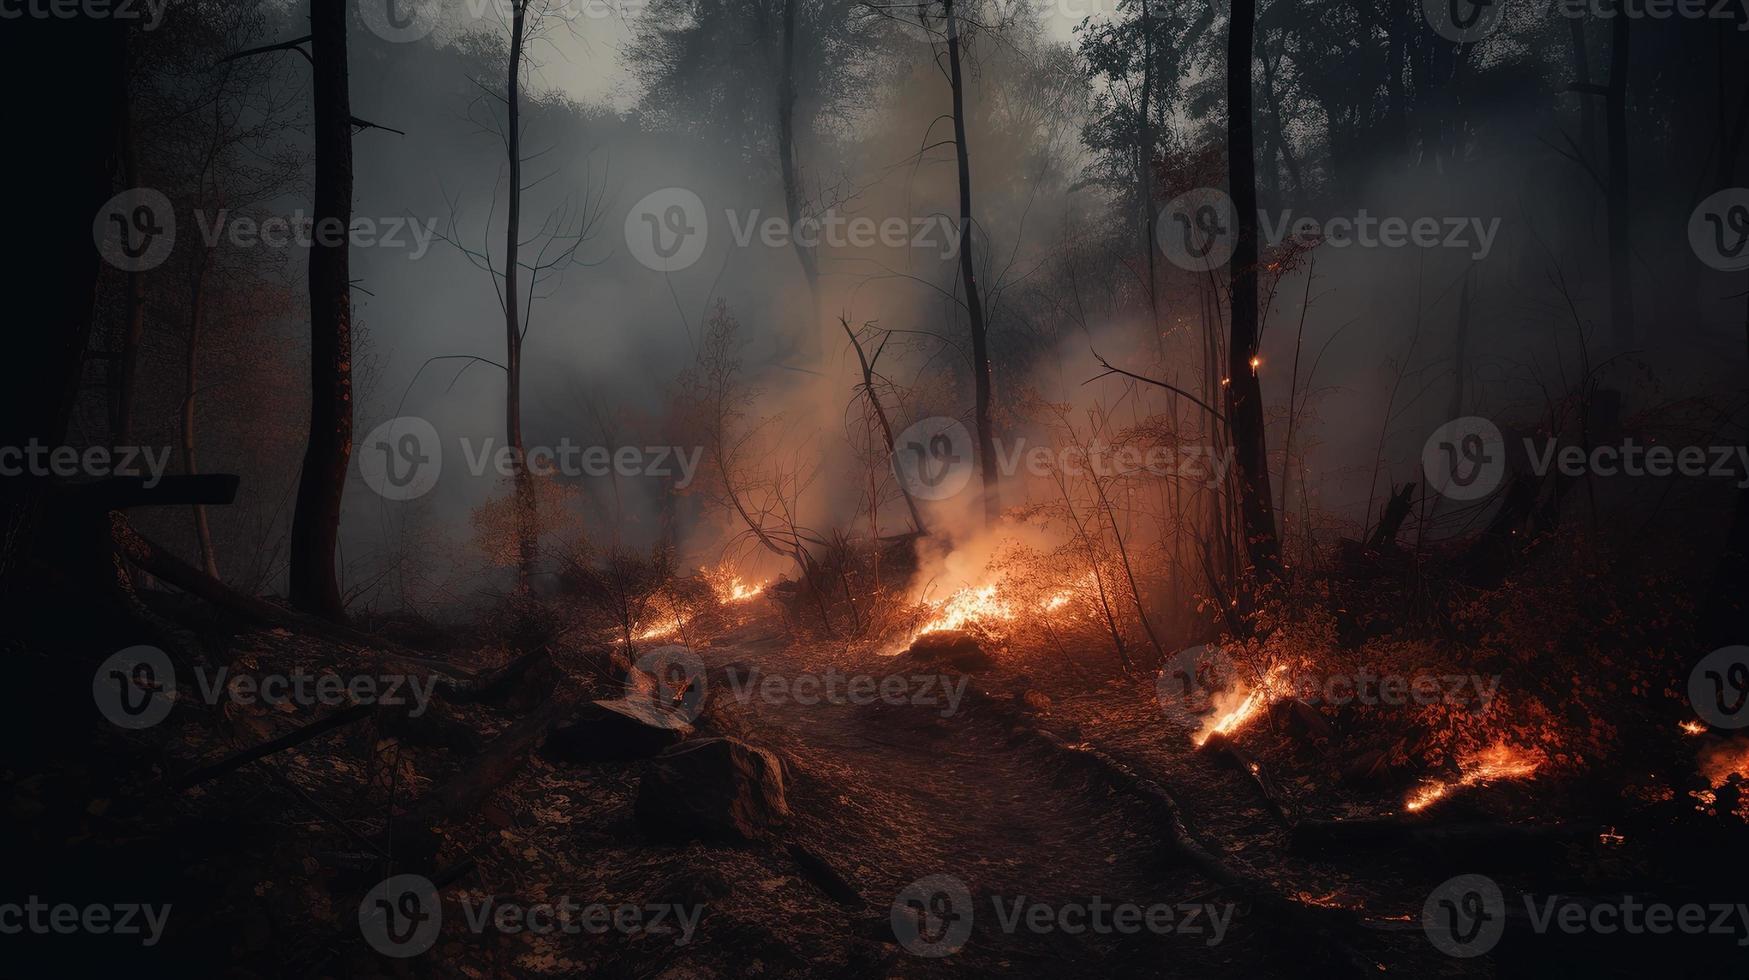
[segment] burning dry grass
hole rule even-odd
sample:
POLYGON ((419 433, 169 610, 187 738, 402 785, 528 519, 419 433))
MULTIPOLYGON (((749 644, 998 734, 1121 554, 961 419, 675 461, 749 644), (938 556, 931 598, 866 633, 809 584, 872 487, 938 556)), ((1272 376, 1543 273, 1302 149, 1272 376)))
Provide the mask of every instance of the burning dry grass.
POLYGON ((1405 800, 1404 809, 1411 813, 1426 809, 1461 788, 1484 785, 1493 781, 1529 779, 1547 762, 1541 753, 1500 742, 1459 760, 1459 775, 1452 780, 1436 780, 1423 784, 1405 800))

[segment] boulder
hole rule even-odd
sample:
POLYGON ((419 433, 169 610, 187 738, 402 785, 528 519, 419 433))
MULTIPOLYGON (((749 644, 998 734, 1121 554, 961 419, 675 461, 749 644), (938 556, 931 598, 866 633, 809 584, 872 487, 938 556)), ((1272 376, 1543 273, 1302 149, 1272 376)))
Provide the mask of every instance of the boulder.
POLYGON ((918 666, 936 670, 949 669, 965 673, 987 670, 995 666, 995 661, 977 637, 969 632, 957 630, 941 630, 924 634, 915 639, 903 656, 918 666))
POLYGON ((681 742, 693 733, 693 727, 680 715, 660 709, 652 699, 645 696, 586 702, 568 721, 554 727, 547 736, 546 745, 549 756, 572 762, 599 762, 646 758, 681 742))
POLYGON ((700 738, 671 747, 650 760, 639 787, 634 810, 640 825, 655 838, 679 841, 692 839, 750 841, 763 837, 768 829, 788 816, 781 763, 774 753, 730 737, 700 738))

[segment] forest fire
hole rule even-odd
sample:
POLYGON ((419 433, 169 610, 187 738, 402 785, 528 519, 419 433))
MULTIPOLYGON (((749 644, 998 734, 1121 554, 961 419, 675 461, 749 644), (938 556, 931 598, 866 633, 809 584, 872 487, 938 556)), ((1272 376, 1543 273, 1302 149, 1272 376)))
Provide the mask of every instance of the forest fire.
POLYGON ((0 591, 12 708, 1 744, 7 962, 101 975, 731 977, 1276 978, 1740 975, 1748 939, 1749 715, 1749 436, 1742 432, 1749 233, 1749 0, 1685 3, 1671 15, 1570 4, 1550 18, 1514 0, 1214 4, 659 0, 590 26, 569 0, 153 0, 131 5, 13 0, 0 70, 16 72, 12 318, 0 436, 0 591))
POLYGON ((1539 768, 1543 760, 1536 754, 1498 742, 1476 754, 1460 759, 1460 774, 1455 780, 1443 781, 1437 780, 1426 783, 1409 796, 1404 805, 1406 811, 1412 813, 1423 810, 1461 788, 1485 784, 1493 781, 1530 778, 1539 768))
POLYGON ((1267 671, 1260 682, 1254 686, 1237 679, 1234 686, 1216 696, 1215 713, 1204 720, 1203 726, 1192 737, 1193 743, 1200 748, 1216 735, 1231 735, 1250 722, 1268 707, 1275 698, 1287 672, 1286 664, 1278 664, 1267 671))
POLYGON ((729 563, 725 562, 711 568, 701 570, 700 574, 710 586, 713 594, 719 603, 726 604, 745 602, 756 598, 763 594, 769 583, 761 582, 751 584, 736 570, 729 563))

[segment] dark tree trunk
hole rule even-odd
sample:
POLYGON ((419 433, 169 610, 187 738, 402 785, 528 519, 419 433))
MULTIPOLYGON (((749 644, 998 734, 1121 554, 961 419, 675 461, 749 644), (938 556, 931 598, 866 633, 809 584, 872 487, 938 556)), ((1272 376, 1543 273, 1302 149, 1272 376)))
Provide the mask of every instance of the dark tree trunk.
POLYGON ((1249 559, 1259 575, 1271 579, 1279 573, 1279 548, 1271 500, 1260 383, 1252 363, 1259 346, 1258 240, 1252 84, 1252 57, 1255 16, 1255 0, 1233 0, 1227 64, 1229 182, 1237 219, 1235 246, 1230 268, 1231 296, 1230 304, 1231 330, 1228 357, 1227 412, 1234 446, 1243 531, 1249 559))
MULTIPOLYGON (((1583 88, 1588 88, 1591 84, 1588 48, 1584 18, 1571 16, 1568 20, 1576 83, 1583 88)), ((1582 94, 1580 100, 1580 148, 1587 161, 1593 161, 1596 150, 1596 128, 1595 109, 1589 97, 1582 94)))
MULTIPOLYGON (((132 444, 139 353, 144 332, 145 294, 145 273, 131 270, 126 275, 126 305, 120 349, 112 365, 112 445, 119 447, 132 444)), ((118 147, 122 163, 122 183, 127 189, 138 186, 140 178, 132 109, 132 57, 124 57, 119 67, 121 90, 118 147)))
POLYGON ((521 413, 521 357, 522 337, 518 299, 521 186, 519 83, 524 46, 528 0, 515 0, 507 77, 507 115, 508 193, 504 298, 506 337, 506 437, 513 454, 514 509, 518 551, 518 591, 526 591, 537 557, 536 505, 532 477, 527 468, 521 413))
POLYGON ((1631 280, 1630 203, 1627 120, 1626 108, 1629 65, 1629 17, 1612 17, 1611 71, 1606 96, 1606 105, 1609 173, 1607 199, 1607 220, 1609 235, 1610 300, 1613 343, 1618 352, 1628 350, 1635 341, 1634 300, 1631 280))
MULTIPOLYGON (((795 61, 796 0, 783 0, 780 64, 777 98, 777 148, 787 216, 790 229, 800 227, 802 197, 794 139, 794 119, 796 98, 795 61)), ((801 351, 804 359, 811 367, 822 353, 820 320, 822 315, 817 255, 801 241, 804 236, 792 233, 790 239, 808 285, 812 302, 812 313, 801 339, 801 351)))
POLYGON ((335 568, 341 499, 352 447, 351 328, 348 230, 352 215, 352 118, 349 99, 346 32, 349 6, 342 0, 312 0, 310 17, 313 76, 315 172, 314 219, 319 231, 309 250, 308 278, 311 318, 311 404, 310 427, 294 514, 290 555, 291 600, 299 609, 337 621, 345 618, 335 568))
MULTIPOLYGON (((33 139, 33 153, 12 156, 11 186, 33 188, 15 199, 17 233, 7 238, 5 267, 15 282, 30 284, 15 297, 24 307, 12 311, 18 321, 38 324, 34 329, 14 331, 4 363, 6 382, 0 385, 0 446, 63 445, 88 345, 100 263, 91 234, 92 218, 111 195, 122 93, 108 67, 120 65, 125 55, 125 20, 81 15, 69 18, 11 23, 0 31, 0 70, 13 92, 38 92, 44 97, 16 98, 9 103, 7 121, 13 132, 33 139)), ((19 595, 27 577, 21 560, 37 522, 45 482, 33 479, 0 479, 0 598, 19 595)))
POLYGON ((1138 155, 1136 172, 1137 196, 1142 215, 1141 238, 1140 246, 1146 261, 1146 288, 1151 319, 1150 326, 1157 344, 1162 344, 1159 314, 1155 237, 1157 217, 1153 206, 1155 141, 1151 118, 1154 71, 1153 27, 1149 0, 1142 0, 1141 23, 1143 38, 1143 77, 1138 109, 1137 126, 1138 155))
POLYGON ((971 333, 974 383, 976 440, 986 524, 994 524, 1000 512, 999 481, 991 415, 992 391, 992 372, 988 349, 986 326, 976 274, 976 265, 973 249, 971 189, 966 131, 964 115, 960 33, 953 0, 944 0, 947 30, 953 125, 955 138, 959 200, 959 259, 971 333))
MULTIPOLYGON (((196 451, 195 418, 198 383, 198 353, 205 312, 206 276, 212 249, 203 249, 196 259, 191 281, 189 326, 185 352, 185 389, 181 415, 181 439, 186 473, 191 477, 199 474, 196 451)), ((206 506, 200 502, 191 505, 202 568, 206 575, 215 579, 219 577, 206 506)))

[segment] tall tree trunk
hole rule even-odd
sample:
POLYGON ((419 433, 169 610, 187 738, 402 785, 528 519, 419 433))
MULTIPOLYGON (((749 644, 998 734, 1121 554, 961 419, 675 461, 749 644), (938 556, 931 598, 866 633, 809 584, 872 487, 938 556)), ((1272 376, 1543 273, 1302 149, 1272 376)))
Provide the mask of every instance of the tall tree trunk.
POLYGON ((332 230, 351 227, 353 177, 346 30, 349 9, 345 0, 312 0, 310 13, 313 78, 315 168, 314 218, 317 228, 329 233, 315 236, 309 251, 308 283, 311 318, 311 403, 310 428, 294 513, 290 554, 291 601, 300 609, 337 621, 345 618, 335 568, 341 499, 352 447, 351 323, 348 241, 343 232, 336 241, 332 230))
POLYGON ((1230 339, 1228 354, 1227 412, 1234 446, 1242 523, 1248 557, 1259 575, 1271 579, 1279 573, 1279 547, 1271 500, 1260 383, 1253 363, 1259 344, 1258 232, 1254 148, 1254 121, 1252 87, 1252 56, 1255 25, 1255 0, 1233 0, 1227 62, 1229 180, 1237 221, 1234 253, 1231 260, 1230 339))
MULTIPOLYGON (((118 64, 125 58, 127 20, 87 12, 59 20, 0 28, 0 72, 12 92, 37 91, 49 97, 13 99, 6 120, 14 133, 33 140, 33 153, 14 155, 10 186, 34 188, 14 201, 14 226, 31 232, 10 236, 3 249, 9 277, 28 286, 12 313, 38 326, 11 336, 0 391, 0 446, 64 445, 88 347, 101 262, 92 240, 91 220, 112 194, 122 93, 113 75, 91 67, 118 64)), ((26 593, 13 587, 29 578, 31 565, 22 560, 39 519, 45 480, 0 479, 0 600, 26 593)))
POLYGON ((518 592, 526 591, 537 557, 536 505, 532 477, 527 468, 521 413, 521 354, 522 338, 518 298, 521 185, 519 82, 524 46, 528 0, 514 0, 507 82, 507 113, 508 195, 504 300, 506 336, 506 439, 512 452, 518 561, 517 580, 518 592))
POLYGON ((801 340, 801 352, 807 367, 814 368, 823 354, 821 317, 822 313, 817 256, 794 231, 800 227, 802 197, 794 139, 794 115, 797 96, 795 82, 795 60, 796 0, 783 0, 781 53, 777 99, 777 130, 779 163, 791 241, 808 286, 812 305, 812 313, 801 340))
MULTIPOLYGON (((1582 88, 1589 88, 1591 84, 1588 47, 1584 17, 1568 17, 1568 23, 1576 83, 1582 88)), ((1596 113, 1590 98, 1582 94, 1580 100, 1580 148, 1588 163, 1595 159, 1596 148, 1596 113)))
POLYGON ((1404 85, 1406 50, 1409 32, 1408 0, 1389 0, 1387 74, 1386 82, 1388 123, 1386 128, 1391 152, 1398 155, 1400 160, 1406 159, 1408 152, 1405 96, 1404 85))
MULTIPOLYGON (((139 351, 143 337, 145 301, 144 272, 130 271, 126 274, 125 297, 125 316, 119 353, 111 364, 112 446, 132 445, 139 351)), ((122 182, 127 189, 138 186, 140 178, 132 109, 132 57, 124 57, 119 65, 121 91, 118 147, 122 163, 122 182)))
POLYGON ((1155 240, 1157 215, 1153 206, 1154 178, 1153 162, 1155 142, 1151 119, 1154 72, 1153 27, 1149 0, 1142 0, 1141 21, 1143 40, 1143 77, 1138 109, 1137 126, 1138 156, 1136 170, 1137 197, 1142 217, 1141 248, 1146 261, 1146 285, 1150 316, 1150 327, 1155 336, 1156 345, 1163 347, 1159 318, 1158 290, 1155 240))
MULTIPOLYGON (((204 317, 206 274, 212 249, 203 248, 196 259, 191 281, 190 310, 185 363, 185 390, 181 415, 181 439, 186 473, 192 477, 199 473, 196 451, 195 423, 196 395, 198 383, 198 353, 204 317)), ((219 577, 206 506, 196 502, 192 507, 201 565, 207 575, 215 579, 219 577)))
POLYGON ((1631 280, 1630 205, 1627 120, 1626 108, 1629 65, 1629 16, 1615 16, 1612 20, 1611 70, 1606 99, 1609 176, 1607 199, 1609 247, 1610 299, 1613 342, 1617 352, 1628 350, 1635 341, 1634 302, 1631 280))
POLYGON ((959 259, 971 333, 974 383, 976 440, 986 525, 994 524, 1000 513, 999 482, 991 416, 992 388, 992 370, 988 350, 986 327, 978 283, 973 248, 971 191, 968 150, 964 114, 960 34, 954 0, 944 0, 947 31, 953 125, 955 137, 959 199, 959 259))

